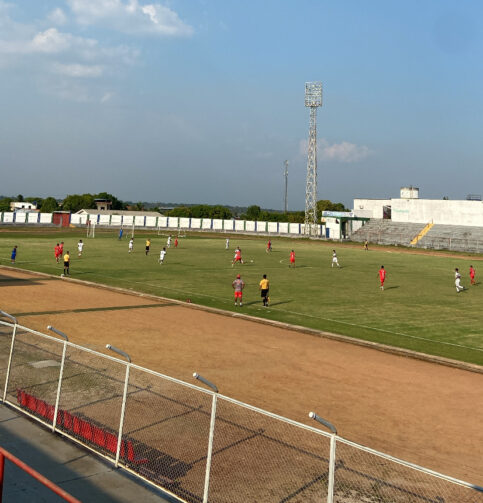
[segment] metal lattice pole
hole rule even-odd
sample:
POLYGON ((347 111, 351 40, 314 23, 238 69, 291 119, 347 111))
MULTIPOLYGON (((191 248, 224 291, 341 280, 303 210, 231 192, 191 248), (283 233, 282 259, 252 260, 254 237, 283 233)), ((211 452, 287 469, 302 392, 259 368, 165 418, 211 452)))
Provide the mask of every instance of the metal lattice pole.
POLYGON ((288 169, 289 161, 285 159, 284 164, 284 168, 285 188, 284 207, 284 213, 287 213, 288 209, 288 169))
POLYGON ((310 108, 309 140, 308 145, 307 173, 306 186, 305 213, 305 235, 310 236, 318 234, 317 229, 317 129, 317 108, 322 106, 322 84, 318 82, 305 83, 305 106, 310 108))

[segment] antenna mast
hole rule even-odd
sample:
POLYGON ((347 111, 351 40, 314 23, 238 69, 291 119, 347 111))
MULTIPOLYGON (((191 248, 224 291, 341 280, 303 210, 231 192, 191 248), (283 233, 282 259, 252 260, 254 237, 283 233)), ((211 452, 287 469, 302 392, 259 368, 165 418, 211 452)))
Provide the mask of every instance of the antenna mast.
POLYGON ((305 106, 310 108, 309 138, 308 145, 307 173, 306 186, 305 214, 304 227, 306 236, 317 236, 318 223, 317 218, 317 108, 322 106, 322 82, 309 82, 305 84, 305 106))
POLYGON ((284 213, 287 213, 288 209, 288 202, 287 204, 288 198, 288 169, 289 161, 285 159, 284 164, 284 170, 285 184, 285 188, 284 207, 284 213))

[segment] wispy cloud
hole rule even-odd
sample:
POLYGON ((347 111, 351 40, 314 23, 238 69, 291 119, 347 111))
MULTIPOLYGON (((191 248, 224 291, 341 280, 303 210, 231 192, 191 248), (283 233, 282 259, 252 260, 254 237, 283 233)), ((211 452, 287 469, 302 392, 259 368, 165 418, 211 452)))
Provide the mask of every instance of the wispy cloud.
MULTIPOLYGON (((372 152, 367 146, 359 145, 345 141, 331 144, 325 139, 320 139, 317 143, 318 159, 323 160, 347 163, 357 162, 364 159, 372 154, 372 152)), ((303 155, 307 155, 308 149, 308 141, 305 139, 300 141, 300 153, 303 155)))
POLYGON ((136 0, 68 0, 68 4, 77 21, 81 24, 88 25, 101 25, 128 34, 170 36, 174 37, 191 36, 194 31, 190 25, 181 20, 178 14, 170 8, 157 3, 149 4, 141 4, 136 0))
POLYGON ((48 20, 55 25, 64 25, 67 21, 67 17, 63 10, 59 8, 55 8, 54 10, 50 12, 48 16, 48 20))
POLYGON ((102 76, 104 70, 102 66, 98 65, 70 64, 65 64, 57 63, 53 65, 53 71, 58 74, 70 77, 79 78, 96 78, 102 76))

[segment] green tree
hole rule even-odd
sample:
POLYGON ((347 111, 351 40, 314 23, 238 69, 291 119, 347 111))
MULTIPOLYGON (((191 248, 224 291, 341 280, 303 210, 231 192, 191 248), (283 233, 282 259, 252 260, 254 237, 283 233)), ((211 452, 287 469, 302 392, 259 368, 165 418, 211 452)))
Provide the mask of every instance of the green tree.
POLYGON ((23 202, 24 200, 24 198, 22 194, 19 194, 16 199, 19 202, 23 202))
POLYGON ((66 211, 76 212, 82 209, 92 209, 97 207, 94 201, 94 196, 90 194, 84 194, 82 195, 68 195, 64 200, 62 204, 62 209, 66 211))
POLYGON ((6 212, 10 211, 10 203, 14 200, 11 198, 4 198, 0 200, 0 211, 2 212, 6 212))
POLYGON ((126 204, 113 195, 106 192, 102 192, 93 196, 96 199, 105 199, 112 202, 112 206, 110 207, 114 210, 121 210, 126 209, 126 204))
POLYGON ((347 211, 343 203, 334 203, 329 200, 319 200, 317 203, 317 212, 319 216, 322 214, 322 211, 347 211))
POLYGON ((184 206, 180 206, 174 208, 168 212, 167 211, 168 216, 187 218, 188 218, 192 216, 191 208, 184 206))
POLYGON ((51 213, 57 210, 58 210, 58 204, 55 198, 53 197, 46 197, 42 202, 40 208, 41 212, 46 213, 51 213))
POLYGON ((247 220, 258 220, 261 210, 260 206, 256 205, 252 205, 247 208, 246 216, 247 220))

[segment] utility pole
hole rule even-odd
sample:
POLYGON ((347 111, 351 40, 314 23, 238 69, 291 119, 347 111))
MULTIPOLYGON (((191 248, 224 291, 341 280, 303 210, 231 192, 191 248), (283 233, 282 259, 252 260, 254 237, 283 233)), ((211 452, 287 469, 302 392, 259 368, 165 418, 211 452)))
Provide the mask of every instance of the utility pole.
POLYGON ((284 164, 284 168, 285 188, 284 207, 284 213, 287 213, 288 209, 288 169, 289 161, 285 159, 284 164))

